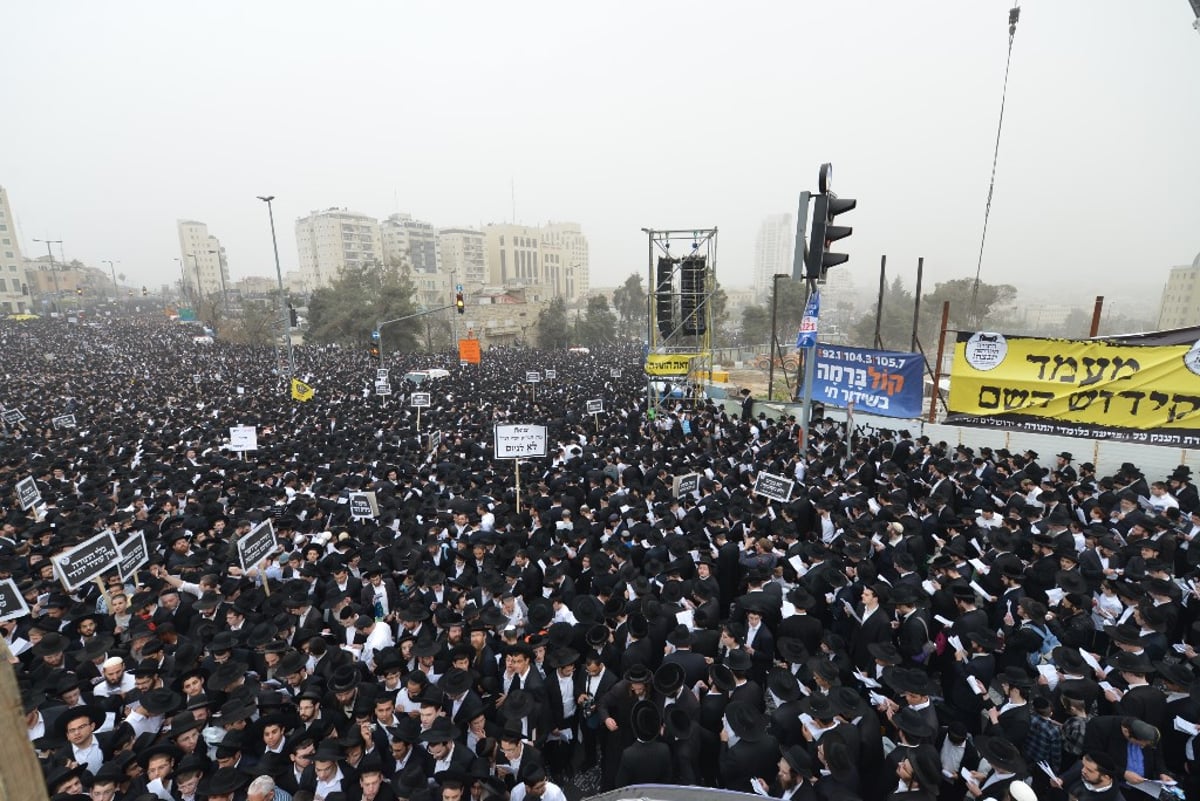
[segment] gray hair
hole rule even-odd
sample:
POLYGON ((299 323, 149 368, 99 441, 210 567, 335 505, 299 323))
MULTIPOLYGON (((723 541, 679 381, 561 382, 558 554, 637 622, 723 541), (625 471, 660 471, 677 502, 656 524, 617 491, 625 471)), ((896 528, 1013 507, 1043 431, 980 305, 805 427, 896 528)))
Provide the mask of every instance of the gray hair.
POLYGON ((256 778, 252 781, 247 789, 247 794, 252 794, 268 796, 273 796, 276 786, 274 779, 272 777, 263 775, 256 778))

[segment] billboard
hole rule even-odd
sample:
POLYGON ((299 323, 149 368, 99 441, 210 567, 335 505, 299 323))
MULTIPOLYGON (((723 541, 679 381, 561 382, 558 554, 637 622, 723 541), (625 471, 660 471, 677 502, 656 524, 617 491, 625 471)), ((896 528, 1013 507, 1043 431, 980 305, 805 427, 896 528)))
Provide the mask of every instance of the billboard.
POLYGON ((1013 336, 989 332, 959 332, 955 348, 946 422, 967 426, 1000 427, 1061 436, 1089 437, 1185 448, 1200 448, 1200 340, 1190 344, 1132 344, 1130 340, 1068 340, 1013 336))
POLYGON ((846 346, 819 344, 816 349, 817 356, 813 389, 813 398, 833 407, 845 408, 853 402, 859 410, 882 416, 902 418, 918 418, 922 414, 923 376, 924 363, 921 354, 873 350, 846 346))

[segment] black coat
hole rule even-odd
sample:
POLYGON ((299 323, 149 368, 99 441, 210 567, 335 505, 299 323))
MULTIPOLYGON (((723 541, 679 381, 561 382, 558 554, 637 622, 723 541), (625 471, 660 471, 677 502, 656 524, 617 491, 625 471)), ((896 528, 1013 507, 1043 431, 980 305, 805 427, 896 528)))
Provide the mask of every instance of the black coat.
POLYGON ((779 743, 771 736, 765 734, 753 742, 742 740, 733 746, 722 745, 719 761, 719 770, 723 789, 749 793, 754 791, 749 779, 759 777, 769 778, 776 773, 779 759, 779 743))
POLYGON ((659 739, 649 742, 636 742, 623 750, 616 776, 616 787, 623 787, 636 784, 653 783, 667 784, 675 780, 670 747, 659 739))

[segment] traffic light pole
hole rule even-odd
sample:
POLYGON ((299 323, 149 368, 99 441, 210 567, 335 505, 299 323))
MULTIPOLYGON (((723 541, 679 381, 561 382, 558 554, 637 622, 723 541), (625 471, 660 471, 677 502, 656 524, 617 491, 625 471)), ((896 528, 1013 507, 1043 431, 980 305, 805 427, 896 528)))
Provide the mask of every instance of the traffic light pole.
POLYGON ((375 330, 378 335, 378 342, 380 365, 383 365, 384 352, 382 341, 382 328, 387 325, 439 312, 447 309, 456 308, 457 304, 455 303, 420 311, 389 320, 377 322, 375 330))

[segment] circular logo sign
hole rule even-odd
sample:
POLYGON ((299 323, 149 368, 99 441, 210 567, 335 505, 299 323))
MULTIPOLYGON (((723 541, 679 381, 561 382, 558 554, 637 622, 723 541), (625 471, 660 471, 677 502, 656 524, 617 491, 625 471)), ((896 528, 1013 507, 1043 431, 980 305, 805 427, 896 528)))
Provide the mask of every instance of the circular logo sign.
POLYGON ((1200 376, 1200 339, 1182 356, 1184 363, 1188 370, 1194 374, 1200 376))
POLYGON ((1003 334, 986 332, 976 332, 968 340, 965 347, 965 357, 967 361, 974 369, 982 371, 989 371, 1000 365, 1004 360, 1007 354, 1007 343, 1003 334))

